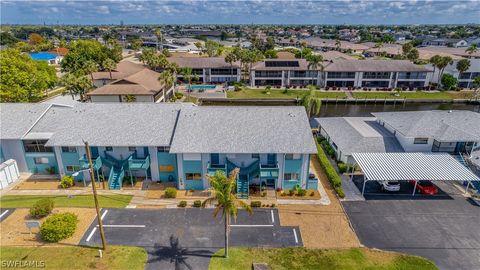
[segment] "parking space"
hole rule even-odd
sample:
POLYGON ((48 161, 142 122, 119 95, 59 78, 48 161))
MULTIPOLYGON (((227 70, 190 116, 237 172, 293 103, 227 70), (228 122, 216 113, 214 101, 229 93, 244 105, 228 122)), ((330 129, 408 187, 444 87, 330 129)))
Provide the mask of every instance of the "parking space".
MULTIPOLYGON (((149 253, 149 263, 147 268, 156 269, 165 269, 174 268, 175 260, 182 257, 182 263, 186 267, 193 264, 205 264, 207 269, 209 259, 214 252, 224 246, 224 220, 220 216, 213 218, 213 209, 200 209, 190 208, 186 209, 103 209, 101 214, 108 244, 140 246, 146 248, 149 253)), ((241 210, 236 220, 231 223, 230 246, 259 247, 276 247, 303 246, 300 232, 298 227, 284 227, 280 226, 278 211, 274 209, 257 209, 252 216, 241 210)), ((94 221, 82 239, 80 244, 93 246, 102 244, 97 226, 97 220, 94 221)))
MULTIPOLYGON (((448 183, 440 181, 436 181, 432 183, 438 188, 438 193, 431 195, 422 194, 417 190, 416 194, 412 197, 414 186, 407 181, 400 181, 400 191, 387 191, 383 189, 379 182, 375 181, 367 181, 365 185, 364 196, 366 200, 387 200, 391 199, 395 200, 406 199, 410 200, 413 199, 427 200, 430 199, 452 199, 451 195, 460 195, 460 191, 453 187, 453 183, 448 183)), ((355 185, 361 193, 362 192, 364 179, 363 176, 356 176, 352 179, 355 185)))
MULTIPOLYGON (((392 199, 382 200, 378 198, 373 200, 350 202, 342 202, 351 222, 362 244, 369 247, 408 253, 425 257, 435 262, 440 269, 480 269, 480 212, 480 208, 472 203, 465 197, 450 193, 448 200, 432 200, 392 199)), ((452 188, 446 185, 445 189, 452 188)))
POLYGON ((16 210, 12 208, 0 208, 0 222, 4 220, 16 210))

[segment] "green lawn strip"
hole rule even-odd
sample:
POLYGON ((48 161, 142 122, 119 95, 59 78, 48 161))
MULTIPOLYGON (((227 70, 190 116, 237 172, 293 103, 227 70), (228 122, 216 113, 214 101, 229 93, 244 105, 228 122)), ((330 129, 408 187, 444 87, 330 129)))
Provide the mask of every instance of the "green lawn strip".
POLYGON ((363 99, 367 98, 368 99, 385 99, 383 98, 392 99, 447 99, 445 100, 454 99, 469 99, 473 97, 473 93, 471 92, 411 92, 403 92, 399 93, 399 96, 395 96, 396 92, 395 91, 385 92, 376 91, 372 92, 352 92, 353 98, 363 99))
POLYGON ((99 254, 98 249, 90 247, 83 247, 79 246, 73 247, 6 247, 2 246, 0 256, 2 263, 2 269, 13 269, 16 267, 8 267, 8 263, 14 263, 17 261, 22 261, 27 265, 32 267, 18 267, 24 269, 36 269, 40 268, 47 269, 126 269, 130 270, 139 269, 144 269, 147 259, 147 253, 143 248, 122 246, 108 246, 106 251, 103 254, 103 258, 99 258, 99 254), (35 261, 38 266, 43 261, 45 267, 39 267, 35 268, 35 261))
MULTIPOLYGON (((39 196, 33 195, 5 195, 0 198, 0 206, 3 208, 27 208, 31 207, 34 203, 43 198, 49 198, 53 199, 56 207, 95 207, 94 202, 93 195, 74 195, 70 198, 66 195, 39 196)), ((133 195, 98 195, 100 207, 107 208, 125 208, 129 203, 133 195)))
POLYGON ((315 141, 317 148, 317 155, 320 165, 324 171, 330 183, 340 198, 344 198, 345 194, 343 190, 342 185, 341 179, 337 172, 330 162, 324 150, 320 145, 316 139, 315 141))
POLYGON ((328 250, 320 249, 288 248, 268 249, 258 248, 231 248, 229 251, 229 259, 223 258, 223 249, 216 252, 209 265, 209 270, 224 270, 233 269, 237 270, 250 269, 253 262, 269 264, 270 269, 287 269, 291 270, 300 269, 328 269, 351 270, 349 269, 390 270, 410 269, 423 270, 438 269, 433 263, 421 257, 374 250, 355 248, 344 250, 328 250))
MULTIPOLYGON (((255 98, 264 99, 268 98, 277 99, 282 99, 301 98, 306 91, 307 90, 279 90, 273 89, 269 90, 261 89, 256 89, 244 88, 239 91, 227 91, 227 98, 238 99, 257 99, 255 98)), ((322 98, 337 98, 342 99, 346 97, 345 93, 341 92, 327 92, 317 91, 316 93, 317 97, 322 98)))

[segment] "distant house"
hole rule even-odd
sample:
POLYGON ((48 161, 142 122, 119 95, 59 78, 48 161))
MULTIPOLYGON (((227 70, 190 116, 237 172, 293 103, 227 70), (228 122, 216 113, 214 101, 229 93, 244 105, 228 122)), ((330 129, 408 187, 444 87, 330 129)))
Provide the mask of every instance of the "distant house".
POLYGON ((360 44, 354 43, 347 41, 340 41, 338 44, 336 40, 331 39, 311 38, 305 39, 307 46, 315 50, 321 50, 325 51, 332 50, 337 50, 342 52, 357 53, 357 54, 362 53, 370 47, 360 44))
MULTIPOLYGON (((235 81, 240 81, 240 66, 238 62, 232 63, 232 65, 226 62, 223 57, 200 57, 196 58, 190 57, 170 57, 166 59, 170 62, 175 63, 181 68, 191 68, 193 74, 199 83, 221 83, 235 81)), ((177 73, 177 77, 179 80, 183 80, 183 76, 181 72, 177 73)))
POLYGON ((454 48, 462 47, 466 47, 468 46, 468 42, 466 40, 462 39, 454 39, 442 38, 439 38, 435 39, 427 39, 422 42, 422 46, 429 46, 448 47, 456 47, 454 48))
POLYGON ((123 61, 118 64, 116 69, 112 73, 110 78, 110 72, 97 72, 93 74, 94 83, 99 87, 87 94, 92 102, 142 102, 157 102, 164 101, 173 95, 173 87, 167 89, 164 84, 158 80, 160 73, 151 70, 140 64, 133 63, 128 61, 123 61))

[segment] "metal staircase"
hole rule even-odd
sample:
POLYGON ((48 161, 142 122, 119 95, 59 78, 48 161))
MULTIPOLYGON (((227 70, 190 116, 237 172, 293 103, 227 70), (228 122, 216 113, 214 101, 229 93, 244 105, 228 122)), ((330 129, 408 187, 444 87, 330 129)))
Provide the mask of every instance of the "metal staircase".
POLYGON ((249 188, 250 180, 254 178, 259 176, 260 170, 260 165, 259 159, 249 165, 245 167, 238 166, 232 162, 228 158, 226 159, 227 169, 229 172, 234 169, 239 167, 239 174, 237 180, 237 197, 245 199, 249 197, 249 188))
MULTIPOLYGON (((457 154, 452 156, 460 163, 466 167, 471 170, 478 175, 480 173, 476 171, 479 169, 475 169, 473 164, 466 159, 465 158, 462 154, 457 154)), ((471 185, 479 192, 480 192, 480 181, 471 181, 471 185)), ((464 183, 465 185, 467 184, 465 183, 464 183)))

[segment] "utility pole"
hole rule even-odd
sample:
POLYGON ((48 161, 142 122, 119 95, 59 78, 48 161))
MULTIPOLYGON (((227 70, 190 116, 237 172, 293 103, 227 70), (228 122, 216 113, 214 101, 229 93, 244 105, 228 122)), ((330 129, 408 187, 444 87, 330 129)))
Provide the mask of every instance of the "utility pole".
POLYGON ((101 238, 102 242, 102 249, 106 251, 106 242, 104 232, 104 230, 101 218, 99 206, 98 202, 96 185, 95 180, 92 161, 91 156, 91 154, 88 142, 84 141, 85 147, 86 152, 89 164, 89 169, 92 187, 95 205, 98 223, 101 238))

